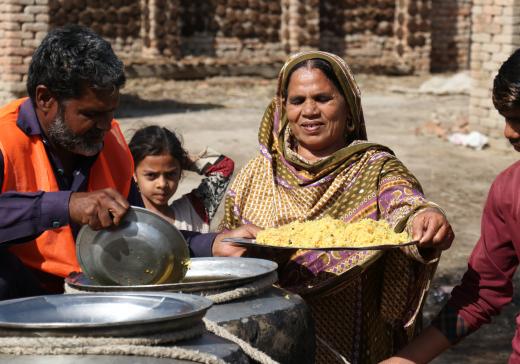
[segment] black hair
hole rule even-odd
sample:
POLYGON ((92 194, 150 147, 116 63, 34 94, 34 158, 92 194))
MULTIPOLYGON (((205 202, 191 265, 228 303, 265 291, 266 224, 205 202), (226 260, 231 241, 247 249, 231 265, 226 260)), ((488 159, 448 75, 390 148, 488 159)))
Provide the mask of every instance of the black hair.
POLYGON ((93 88, 95 90, 112 92, 123 86, 125 82, 124 66, 121 60, 115 55, 109 42, 108 42, 88 28, 77 25, 67 25, 50 31, 45 37, 34 53, 28 70, 27 91, 31 99, 35 102, 36 90, 37 85, 45 85, 58 101, 81 97, 85 87, 93 88))
POLYGON ((505 112, 520 108, 520 49, 518 49, 503 63, 494 79, 493 88, 493 102, 496 109, 500 112, 505 112))
POLYGON ((182 147, 182 143, 175 133, 164 127, 152 125, 137 130, 129 142, 129 146, 134 162, 134 168, 136 168, 141 161, 148 156, 154 156, 166 154, 169 154, 179 162, 183 170, 189 167, 190 163, 187 151, 182 147))
POLYGON ((324 59, 318 58, 314 58, 310 59, 304 60, 295 65, 290 71, 287 76, 286 82, 283 88, 282 93, 283 98, 286 99, 288 94, 288 89, 289 83, 293 73, 297 70, 301 68, 305 67, 309 69, 319 69, 334 85, 343 97, 345 98, 344 92, 339 80, 336 75, 330 63, 324 59))

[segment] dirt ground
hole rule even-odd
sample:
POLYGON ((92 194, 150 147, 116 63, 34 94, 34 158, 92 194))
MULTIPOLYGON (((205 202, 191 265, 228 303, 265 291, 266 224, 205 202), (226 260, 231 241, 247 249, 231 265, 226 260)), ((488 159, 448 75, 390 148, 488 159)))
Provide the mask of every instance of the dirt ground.
MULTIPOLYGON (((502 140, 492 140, 490 147, 479 151, 454 145, 431 134, 417 132, 429 121, 436 119, 450 124, 467 117, 468 95, 433 96, 412 92, 428 77, 390 77, 359 75, 358 80, 363 93, 363 103, 369 139, 389 146, 421 182, 428 198, 438 203, 446 210, 457 237, 452 249, 443 254, 433 287, 451 286, 457 283, 465 269, 468 256, 479 235, 480 215, 490 184, 498 172, 517 160, 519 155, 502 140), (396 89, 408 89, 406 93, 391 91, 396 89)), ((237 170, 257 152, 257 128, 263 112, 275 90, 275 81, 256 78, 213 78, 199 81, 167 81, 154 79, 129 80, 125 89, 119 114, 126 136, 130 137, 133 130, 143 125, 158 124, 169 127, 182 135, 185 147, 192 152, 198 152, 208 145, 235 160, 237 170)), ((510 351, 510 343, 514 330, 514 319, 520 303, 520 294, 518 294, 499 318, 438 358, 434 363, 505 363, 510 351)), ((198 177, 187 173, 178 194, 188 191, 198 183, 198 177)), ((434 297, 430 295, 426 308, 426 318, 430 317, 440 308, 434 297)), ((220 208, 216 221, 222 213, 220 208)))

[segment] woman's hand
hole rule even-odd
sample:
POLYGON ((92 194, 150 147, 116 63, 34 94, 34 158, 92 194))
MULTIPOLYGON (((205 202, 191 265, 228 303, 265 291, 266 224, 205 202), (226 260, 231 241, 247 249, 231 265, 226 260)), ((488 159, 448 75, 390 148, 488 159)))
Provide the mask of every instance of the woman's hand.
POLYGON ((216 235, 212 249, 213 256, 233 256, 238 257, 246 255, 248 249, 243 246, 227 242, 222 242, 222 239, 231 237, 240 238, 255 238, 258 232, 263 229, 255 225, 251 224, 247 224, 241 226, 236 229, 224 231, 216 235))
POLYGON ((413 218, 412 225, 412 238, 419 241, 419 247, 424 248, 435 248, 443 250, 449 249, 454 239, 454 234, 450 224, 442 213, 437 208, 428 208, 419 213, 413 218))

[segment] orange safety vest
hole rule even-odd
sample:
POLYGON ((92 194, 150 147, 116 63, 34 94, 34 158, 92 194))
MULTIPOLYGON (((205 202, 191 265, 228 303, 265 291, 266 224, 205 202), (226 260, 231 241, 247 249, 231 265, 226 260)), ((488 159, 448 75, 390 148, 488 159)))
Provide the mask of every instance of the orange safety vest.
MULTIPOLYGON (((16 125, 20 106, 28 98, 22 98, 14 101, 0 109, 0 148, 4 161, 4 178, 1 191, 33 192, 40 191, 53 192, 59 189, 54 173, 42 140, 39 135, 29 136, 16 125)), ((76 255, 75 243, 70 226, 68 225, 46 231, 34 240, 29 242, 12 246, 10 249, 26 266, 65 278, 71 272, 80 270, 76 255)), ((111 130, 105 135, 103 148, 90 170, 87 191, 93 191, 105 188, 114 188, 124 196, 128 196, 134 167, 132 156, 116 120, 112 120, 111 130)))

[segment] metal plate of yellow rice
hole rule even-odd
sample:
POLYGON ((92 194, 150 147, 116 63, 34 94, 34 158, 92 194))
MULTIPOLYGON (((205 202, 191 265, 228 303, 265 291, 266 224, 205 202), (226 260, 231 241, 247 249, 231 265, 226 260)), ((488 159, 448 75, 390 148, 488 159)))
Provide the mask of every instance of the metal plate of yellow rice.
POLYGON ((317 220, 302 222, 297 221, 275 228, 268 228, 259 232, 255 240, 236 238, 228 238, 224 240, 244 245, 262 246, 271 248, 333 250, 378 250, 395 248, 418 243, 410 240, 407 233, 395 233, 386 221, 366 219, 350 223, 328 217, 317 220))

